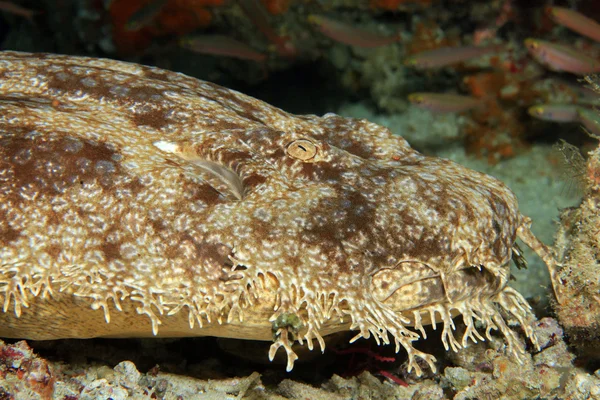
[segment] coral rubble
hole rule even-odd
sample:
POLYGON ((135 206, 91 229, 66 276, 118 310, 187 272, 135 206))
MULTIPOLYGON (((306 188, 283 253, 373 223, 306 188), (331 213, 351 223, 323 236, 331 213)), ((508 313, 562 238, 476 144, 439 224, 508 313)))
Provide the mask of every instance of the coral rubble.
MULTIPOLYGON (((244 367, 232 373, 240 377, 224 378, 224 371, 232 372, 231 367, 210 359, 204 361, 202 366, 189 365, 190 376, 171 373, 158 367, 142 369, 140 360, 152 354, 166 353, 170 342, 154 343, 154 351, 149 347, 145 356, 136 351, 128 352, 134 362, 127 359, 117 362, 108 360, 82 365, 76 362, 65 364, 38 357, 23 341, 12 345, 0 342, 0 397, 8 399, 96 399, 100 398, 125 399, 186 399, 190 398, 283 399, 309 398, 314 399, 430 399, 435 400, 452 399, 600 399, 600 370, 591 374, 573 365, 574 358, 563 341, 563 332, 555 319, 543 317, 534 328, 540 339, 542 351, 532 356, 528 355, 523 365, 505 356, 503 341, 497 340, 469 345, 470 351, 455 353, 452 366, 448 366, 439 374, 421 378, 406 376, 409 385, 401 385, 392 379, 380 378, 367 370, 355 376, 345 377, 335 374, 316 385, 301 382, 296 378, 286 378, 269 369, 261 369, 260 373, 244 367)), ((79 344, 76 340, 57 345, 40 346, 40 351, 48 352, 52 348, 61 348, 75 358, 79 344)), ((174 369, 165 362, 164 369, 174 369)), ((397 372, 403 374, 401 367, 397 372)))

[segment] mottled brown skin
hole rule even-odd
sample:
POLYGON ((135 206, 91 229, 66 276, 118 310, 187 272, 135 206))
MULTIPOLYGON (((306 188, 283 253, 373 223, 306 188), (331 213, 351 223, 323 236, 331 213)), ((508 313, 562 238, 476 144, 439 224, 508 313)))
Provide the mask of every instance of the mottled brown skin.
POLYGON ((182 75, 154 68, 108 60, 53 55, 0 52, 0 299, 4 306, 0 319, 0 336, 30 339, 209 335, 274 341, 270 357, 283 345, 288 354, 288 371, 296 358, 288 338, 293 337, 311 346, 316 338, 324 350, 323 336, 340 330, 358 330, 355 339, 371 337, 407 349, 410 367, 421 373, 415 357, 424 358, 434 370, 434 358, 411 347, 425 324, 442 321, 444 345, 457 350, 470 338, 484 340, 472 325, 475 318, 489 329, 499 329, 507 339, 508 351, 517 357, 525 350, 499 314, 501 308, 517 319, 535 344, 531 326, 534 317, 525 299, 507 285, 511 257, 518 235, 552 266, 551 253, 529 232, 529 220, 520 214, 514 194, 498 180, 443 159, 423 156, 409 147, 406 141, 374 123, 335 116, 295 116, 240 93, 182 75), (452 316, 461 314, 468 328, 460 343, 452 336, 452 316))

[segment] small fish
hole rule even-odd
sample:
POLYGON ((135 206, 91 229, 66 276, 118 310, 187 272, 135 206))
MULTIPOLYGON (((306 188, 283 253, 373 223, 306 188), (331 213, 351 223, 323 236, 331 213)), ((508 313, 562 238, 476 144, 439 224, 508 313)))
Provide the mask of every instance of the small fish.
POLYGON ((600 72, 600 61, 588 56, 578 49, 568 46, 554 43, 532 38, 529 38, 524 41, 526 47, 531 55, 539 62, 554 71, 563 71, 575 74, 582 75, 598 72, 600 72))
POLYGON ((320 32, 331 39, 344 44, 366 48, 371 48, 383 46, 399 41, 401 38, 400 34, 390 36, 377 33, 356 27, 350 24, 335 20, 319 15, 309 15, 308 21, 317 26, 320 32))
POLYGON ((418 53, 404 60, 406 66, 422 69, 426 69, 439 68, 458 63, 493 52, 500 50, 504 46, 500 45, 486 46, 487 47, 471 46, 443 47, 418 53))
POLYGON ((580 107, 572 104, 544 104, 542 105, 536 105, 528 108, 528 114, 540 120, 558 122, 577 122, 579 118, 578 112, 580 107))
POLYGON ((576 11, 561 7, 547 7, 547 13, 553 21, 570 29, 578 33, 594 40, 600 43, 600 23, 576 11))
POLYGON ((570 80, 564 79, 554 76, 555 77, 550 77, 540 81, 540 84, 549 88, 549 90, 555 93, 562 93, 572 98, 579 105, 585 104, 598 105, 600 100, 600 93, 595 92, 592 88, 585 85, 581 85, 581 83, 571 82, 570 80))
POLYGON ((230 57, 247 60, 262 62, 266 60, 266 55, 257 51, 245 44, 229 37, 221 35, 195 35, 181 38, 179 42, 182 47, 198 53, 230 57))
POLYGON ((591 110, 583 107, 578 110, 579 121, 593 137, 600 138, 600 111, 596 110, 591 110))
POLYGON ((426 109, 434 113, 463 112, 483 105, 481 99, 472 97, 452 94, 437 93, 421 92, 413 93, 408 96, 408 100, 414 105, 420 108, 426 109))
POLYGON ((150 0, 147 4, 143 6, 130 17, 126 23, 125 27, 127 31, 137 31, 143 28, 152 22, 169 0, 150 0))
POLYGON ((34 15, 38 13, 38 11, 32 10, 21 6, 9 1, 0 1, 0 11, 8 12, 16 15, 21 16, 31 21, 34 15))

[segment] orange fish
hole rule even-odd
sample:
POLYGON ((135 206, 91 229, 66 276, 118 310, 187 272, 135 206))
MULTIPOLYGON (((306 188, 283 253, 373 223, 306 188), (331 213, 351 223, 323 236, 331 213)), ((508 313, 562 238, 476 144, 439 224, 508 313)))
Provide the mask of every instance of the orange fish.
POLYGON ((576 11, 561 7, 548 7, 547 12, 551 19, 558 24, 562 25, 578 33, 594 40, 600 43, 600 23, 576 11))
POLYGON ((446 47, 420 52, 404 60, 404 64, 407 66, 422 69, 439 68, 458 63, 496 51, 500 50, 503 46, 501 45, 485 46, 487 47, 469 46, 446 47))
POLYGON ((579 107, 572 104, 544 104, 542 105, 537 105, 529 107, 528 110, 529 115, 541 120, 557 122, 577 122, 579 118, 578 110, 579 112, 579 107))
POLYGON ((318 15, 309 15, 308 21, 317 26, 321 33, 330 38, 338 42, 353 46, 370 48, 382 46, 397 42, 401 39, 400 34, 390 36, 388 35, 383 35, 367 30, 359 28, 349 24, 318 15))
POLYGON ((246 60, 261 62, 265 61, 266 55, 257 51, 245 44, 229 37, 221 35, 195 35, 181 38, 179 43, 183 47, 187 49, 198 53, 230 57, 246 60))
POLYGON ((463 112, 480 106, 483 104, 481 100, 477 98, 466 96, 451 94, 439 93, 420 92, 416 93, 413 93, 408 96, 408 100, 414 105, 420 108, 426 109, 434 113, 463 112))
POLYGON ((551 70, 556 71, 563 71, 575 74, 582 75, 593 73, 600 72, 600 61, 585 54, 581 51, 572 47, 532 38, 527 38, 524 43, 530 54, 539 62, 551 70))

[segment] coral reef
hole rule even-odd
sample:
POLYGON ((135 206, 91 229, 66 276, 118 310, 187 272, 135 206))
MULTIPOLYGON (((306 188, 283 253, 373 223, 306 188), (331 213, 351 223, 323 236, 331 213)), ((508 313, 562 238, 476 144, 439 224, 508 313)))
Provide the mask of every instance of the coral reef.
MULTIPOLYGON (((527 355, 524 366, 506 359, 501 339, 472 345, 458 353, 435 353, 442 367, 438 373, 419 378, 407 373, 402 356, 375 353, 365 340, 340 350, 333 344, 325 355, 314 352, 290 375, 281 374, 281 366, 270 367, 263 347, 252 357, 254 344, 236 342, 232 350, 217 350, 211 341, 79 341, 0 344, 0 399, 54 398, 64 400, 103 398, 177 399, 203 395, 209 398, 309 398, 438 399, 508 398, 573 399, 600 398, 598 360, 600 356, 600 149, 597 138, 586 136, 580 125, 596 136, 600 135, 599 94, 580 84, 578 70, 597 68, 593 60, 600 60, 600 46, 594 21, 600 21, 600 3, 596 0, 333 0, 329 1, 249 0, 231 1, 215 0, 16 0, 0 4, 2 49, 111 57, 172 69, 249 92, 290 112, 323 114, 331 111, 384 124, 424 153, 446 157, 509 182, 526 214, 533 218, 535 234, 548 244, 553 233, 556 208, 563 208, 555 248, 561 267, 552 282, 557 298, 553 303, 554 319, 542 318, 535 331, 542 340, 542 352, 527 355), (437 113, 410 103, 407 98, 414 92, 464 94, 480 100, 483 106, 459 113, 437 113), (447 48, 464 50, 472 46, 496 50, 452 64, 436 55, 436 68, 422 68, 407 61, 426 52, 447 48), (375 36, 399 38, 383 46, 368 48, 358 46, 361 30, 375 36), (549 146, 560 137, 572 144, 569 155, 552 153, 549 146), (216 37, 226 38, 217 49, 204 45, 186 46, 189 38, 199 42, 216 37), (130 29, 135 14, 162 3, 135 29, 130 29), (341 41, 326 33, 333 23, 342 23, 341 41), (540 48, 568 56, 566 60, 536 53, 540 48), (561 159, 566 158, 567 183, 560 182, 561 159), (577 207, 564 208, 578 195, 584 196, 577 207), (326 17, 320 24, 311 23, 311 16, 326 17), (194 361, 195 348, 206 357, 194 361), (240 352, 254 362, 239 361, 240 352), (580 147, 588 158, 577 158, 580 147), (592 58, 577 57, 578 51, 592 58)), ((530 268, 514 272, 511 285, 526 295, 539 317, 552 315, 543 305, 553 295, 541 262, 524 250, 530 268)), ((592 88, 599 83, 593 78, 588 78, 592 88)))
MULTIPOLYGON (((570 343, 587 359, 600 359, 600 146, 590 152, 585 164, 580 157, 572 157, 568 160, 573 168, 573 178, 582 181, 585 191, 580 207, 565 209, 561 216, 560 227, 556 236, 557 255, 561 268, 553 282, 557 300, 554 306, 558 318, 568 334, 570 343)), ((599 77, 588 77, 588 81, 600 94, 599 77)))

